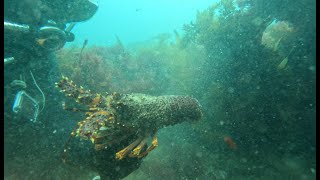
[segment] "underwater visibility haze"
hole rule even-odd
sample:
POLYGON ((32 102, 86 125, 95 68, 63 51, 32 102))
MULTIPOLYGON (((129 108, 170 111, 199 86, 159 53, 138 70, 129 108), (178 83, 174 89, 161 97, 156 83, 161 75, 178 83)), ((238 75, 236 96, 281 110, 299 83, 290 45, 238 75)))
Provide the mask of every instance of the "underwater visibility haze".
POLYGON ((25 0, 21 1, 5 0, 5 16, 4 143, 4 179, 10 180, 23 179, 71 179, 80 180, 93 179, 156 180, 164 179, 231 180, 316 179, 316 64, 316 49, 315 0, 288 1, 284 0, 214 0, 210 1, 180 0, 148 1, 144 0, 102 1, 73 0, 67 1, 25 0))

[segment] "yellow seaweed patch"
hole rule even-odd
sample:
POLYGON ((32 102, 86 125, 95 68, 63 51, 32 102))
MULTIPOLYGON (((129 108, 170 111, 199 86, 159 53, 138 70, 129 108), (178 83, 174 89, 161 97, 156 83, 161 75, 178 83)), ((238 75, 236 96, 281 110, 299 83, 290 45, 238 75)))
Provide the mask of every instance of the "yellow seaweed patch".
POLYGON ((95 144, 95 150, 99 151, 97 150, 103 150, 105 147, 105 145, 101 144, 95 144))
POLYGON ((111 101, 112 99, 109 95, 107 98, 107 108, 111 108, 111 101))
POLYGON ((96 94, 98 95, 94 98, 93 98, 91 103, 90 104, 90 105, 94 105, 92 106, 97 105, 100 103, 101 95, 102 94, 96 94))
POLYGON ((99 115, 106 115, 110 114, 106 111, 100 111, 95 114, 99 115))

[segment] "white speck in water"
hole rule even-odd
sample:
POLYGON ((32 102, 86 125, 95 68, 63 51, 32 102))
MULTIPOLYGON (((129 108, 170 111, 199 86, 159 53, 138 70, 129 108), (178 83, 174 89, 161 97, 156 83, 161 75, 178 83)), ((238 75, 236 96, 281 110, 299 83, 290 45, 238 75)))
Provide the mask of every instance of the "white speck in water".
POLYGON ((229 87, 227 91, 230 93, 234 93, 234 91, 235 91, 233 87, 229 87))
POLYGON ((101 179, 100 176, 96 176, 91 180, 100 180, 101 179))
POLYGON ((202 158, 202 152, 197 152, 196 155, 197 157, 202 158))
POLYGON ((308 70, 309 69, 311 71, 315 71, 315 66, 309 66, 308 70))
POLYGON ((114 169, 117 171, 121 170, 120 169, 120 167, 118 166, 114 169))
POLYGON ((224 125, 224 121, 220 121, 220 124, 221 126, 224 125))
POLYGON ((54 130, 53 133, 54 134, 58 131, 56 130, 54 130))
POLYGON ((313 173, 315 173, 315 169, 314 168, 310 168, 311 173, 315 174, 313 173))
POLYGON ((241 160, 239 160, 243 163, 246 163, 247 161, 247 159, 245 158, 241 158, 241 160))

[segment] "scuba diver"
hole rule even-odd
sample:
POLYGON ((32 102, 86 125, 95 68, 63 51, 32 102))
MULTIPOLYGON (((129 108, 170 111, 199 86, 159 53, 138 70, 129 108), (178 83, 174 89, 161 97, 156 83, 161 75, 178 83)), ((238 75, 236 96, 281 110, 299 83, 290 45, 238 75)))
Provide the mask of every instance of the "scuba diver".
MULTIPOLYGON (((67 137, 66 133, 68 125, 63 118, 62 108, 58 107, 59 103, 62 99, 54 84, 61 76, 57 64, 57 60, 54 53, 63 47, 68 42, 74 41, 75 37, 71 31, 78 22, 82 22, 90 19, 96 12, 98 8, 98 4, 90 0, 5 0, 4 5, 4 117, 4 161, 5 177, 10 177, 14 179, 26 179, 24 172, 36 172, 34 176, 39 177, 42 171, 50 171, 50 167, 45 167, 42 163, 50 162, 52 165, 54 160, 59 156, 51 152, 59 152, 67 137), (27 162, 34 162, 33 166, 27 163, 27 162), (25 164, 18 161, 22 159, 25 164)), ((30 177, 29 179, 33 179, 36 177, 30 177)))
POLYGON ((19 1, 5 0, 4 5, 4 60, 5 70, 4 74, 5 78, 5 104, 11 103, 8 98, 14 93, 15 97, 12 110, 15 114, 22 114, 23 109, 28 109, 23 107, 28 101, 34 111, 30 120, 36 122, 40 111, 44 110, 45 104, 45 93, 41 90, 44 88, 49 88, 58 72, 55 68, 56 64, 53 53, 61 48, 68 42, 72 42, 75 37, 71 31, 77 22, 88 20, 94 15, 98 8, 97 4, 87 0, 75 0, 67 1, 57 0, 53 1, 35 0, 25 0, 19 1), (41 94, 40 100, 33 96, 29 89, 37 94, 41 94))
MULTIPOLYGON (((47 179, 51 176, 59 177, 59 173, 54 173, 54 169, 62 164, 60 153, 67 138, 73 125, 65 119, 63 108, 59 106, 64 98, 54 86, 61 77, 54 52, 62 48, 68 42, 72 42, 75 37, 71 31, 76 23, 88 20, 97 12, 98 5, 90 0, 9 0, 5 0, 4 5, 4 123, 4 163, 5 177, 9 176, 15 179, 31 179, 38 178, 47 179), (28 178, 24 172, 32 172, 28 178), (58 159, 60 163, 55 163, 54 159, 58 159), (21 163, 21 161, 29 163, 21 163)), ((86 166, 98 172, 101 179, 119 179, 125 177, 140 166, 141 159, 129 159, 121 161, 117 161, 112 157, 117 148, 112 148, 97 152, 93 149, 91 145, 77 142, 71 142, 67 163, 86 166)))

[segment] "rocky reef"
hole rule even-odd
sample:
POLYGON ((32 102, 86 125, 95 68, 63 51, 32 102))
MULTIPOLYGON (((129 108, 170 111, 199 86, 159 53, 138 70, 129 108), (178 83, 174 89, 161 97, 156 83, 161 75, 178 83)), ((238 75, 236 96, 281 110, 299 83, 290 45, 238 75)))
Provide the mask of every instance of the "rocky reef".
POLYGON ((142 94, 127 94, 111 93, 97 94, 78 86, 72 81, 64 76, 56 85, 68 96, 74 98, 78 102, 88 106, 88 109, 80 109, 63 107, 73 111, 84 111, 87 116, 85 120, 79 122, 77 128, 70 134, 73 136, 78 136, 83 139, 90 139, 95 146, 95 150, 101 150, 120 143, 129 137, 134 136, 136 140, 125 148, 116 153, 115 159, 121 160, 127 157, 136 157, 141 158, 145 156, 158 145, 156 134, 157 130, 164 127, 173 125, 187 121, 197 121, 201 119, 202 115, 201 106, 197 100, 189 96, 175 96, 171 95, 163 96, 153 96, 142 94), (151 145, 147 148, 146 144, 149 137, 152 137, 151 145))

